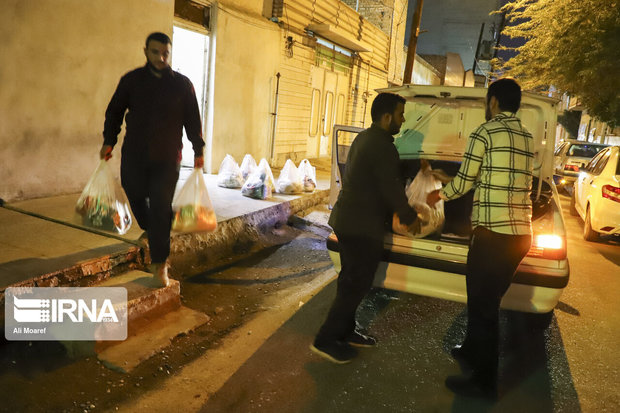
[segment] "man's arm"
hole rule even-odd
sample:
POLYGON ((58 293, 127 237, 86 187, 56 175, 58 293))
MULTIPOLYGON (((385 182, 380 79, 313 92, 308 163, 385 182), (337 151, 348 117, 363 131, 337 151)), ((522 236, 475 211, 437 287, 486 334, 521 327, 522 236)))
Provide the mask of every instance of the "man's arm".
MULTIPOLYGON (((463 196, 472 188, 478 176, 483 159, 484 154, 486 150, 486 145, 488 134, 486 130, 481 126, 470 135, 460 168, 455 178, 435 195, 441 199, 450 200, 463 196)), ((427 198, 428 202, 432 200, 427 198)), ((434 194, 433 200, 436 198, 434 194)))
POLYGON ((187 79, 187 85, 184 120, 184 126, 188 138, 192 144, 195 156, 194 163, 194 168, 202 168, 204 165, 204 157, 203 153, 205 144, 202 135, 202 126, 199 108, 195 92, 192 83, 187 79))
POLYGON ((398 153, 392 143, 380 148, 374 167, 377 174, 380 194, 390 207, 398 216, 400 224, 407 226, 411 226, 416 219, 417 213, 408 203, 403 182, 401 178, 399 169, 400 161, 398 153))
POLYGON ((103 134, 104 142, 100 151, 100 158, 107 160, 111 158, 111 153, 113 148, 117 142, 118 136, 120 132, 124 116, 129 104, 129 88, 127 79, 124 75, 121 79, 109 103, 105 113, 105 118, 103 134))

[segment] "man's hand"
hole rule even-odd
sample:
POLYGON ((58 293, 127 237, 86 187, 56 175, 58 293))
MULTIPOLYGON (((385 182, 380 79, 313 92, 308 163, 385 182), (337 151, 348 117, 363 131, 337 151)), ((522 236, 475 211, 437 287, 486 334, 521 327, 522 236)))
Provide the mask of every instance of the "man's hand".
POLYGON ((439 194, 440 190, 438 189, 431 192, 427 195, 426 203, 431 207, 434 207, 437 202, 441 199, 439 194))
POLYGON ((195 170, 197 168, 202 169, 204 166, 204 156, 196 156, 194 159, 194 166, 195 170))
POLYGON ((113 147, 110 145, 105 145, 105 144, 101 147, 100 152, 100 159, 105 159, 103 160, 108 161, 112 156, 111 152, 112 152, 113 147))

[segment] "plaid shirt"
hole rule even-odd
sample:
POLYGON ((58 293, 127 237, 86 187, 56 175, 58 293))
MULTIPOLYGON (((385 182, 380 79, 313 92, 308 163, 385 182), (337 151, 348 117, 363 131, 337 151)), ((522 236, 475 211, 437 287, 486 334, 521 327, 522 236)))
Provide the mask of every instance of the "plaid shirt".
POLYGON ((531 223, 532 209, 530 197, 532 182, 534 140, 532 136, 522 125, 520 120, 512 113, 503 112, 480 126, 470 135, 462 164, 455 178, 441 191, 440 196, 447 200, 458 198, 474 188, 472 219, 472 227, 482 226, 492 231, 505 234, 522 235, 532 234, 531 223))

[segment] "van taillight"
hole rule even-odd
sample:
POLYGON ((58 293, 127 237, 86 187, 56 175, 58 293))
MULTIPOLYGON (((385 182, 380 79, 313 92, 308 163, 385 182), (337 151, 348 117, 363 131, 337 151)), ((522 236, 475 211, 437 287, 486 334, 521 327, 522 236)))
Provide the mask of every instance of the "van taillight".
POLYGON ((566 242, 565 237, 553 234, 541 234, 539 235, 534 235, 532 245, 527 255, 531 257, 534 257, 557 260, 566 258, 566 242))
POLYGON ((564 170, 578 172, 580 171, 579 167, 576 165, 565 165, 564 170))
POLYGON ((620 188, 612 186, 613 185, 604 185, 602 188, 602 197, 605 198, 609 199, 616 202, 620 202, 620 188))

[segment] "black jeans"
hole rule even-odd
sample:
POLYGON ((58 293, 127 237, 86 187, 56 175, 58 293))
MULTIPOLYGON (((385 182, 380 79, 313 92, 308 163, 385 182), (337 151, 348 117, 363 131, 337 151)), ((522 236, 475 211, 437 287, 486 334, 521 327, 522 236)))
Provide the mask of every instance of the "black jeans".
POLYGON ((170 251, 170 234, 172 218, 172 202, 176 185, 179 175, 179 164, 175 162, 155 162, 146 160, 146 155, 140 158, 135 156, 129 157, 123 155, 121 163, 121 182, 126 194, 133 213, 140 227, 147 232, 152 263, 162 263, 166 261, 170 251))
POLYGON ((466 338, 463 344, 464 351, 472 356, 474 375, 478 379, 489 384, 496 383, 499 354, 499 313, 500 303, 511 283, 518 266, 529 250, 531 243, 531 235, 512 235, 496 233, 479 226, 473 232, 467 259, 467 273, 466 277, 467 297, 467 311, 468 317, 466 338))
POLYGON ((316 337, 315 343, 319 344, 337 341, 344 341, 355 329, 355 313, 362 300, 372 287, 375 273, 382 256, 383 246, 383 241, 362 237, 348 236, 337 233, 341 264, 341 270, 338 277, 336 297, 329 311, 327 318, 316 337))

